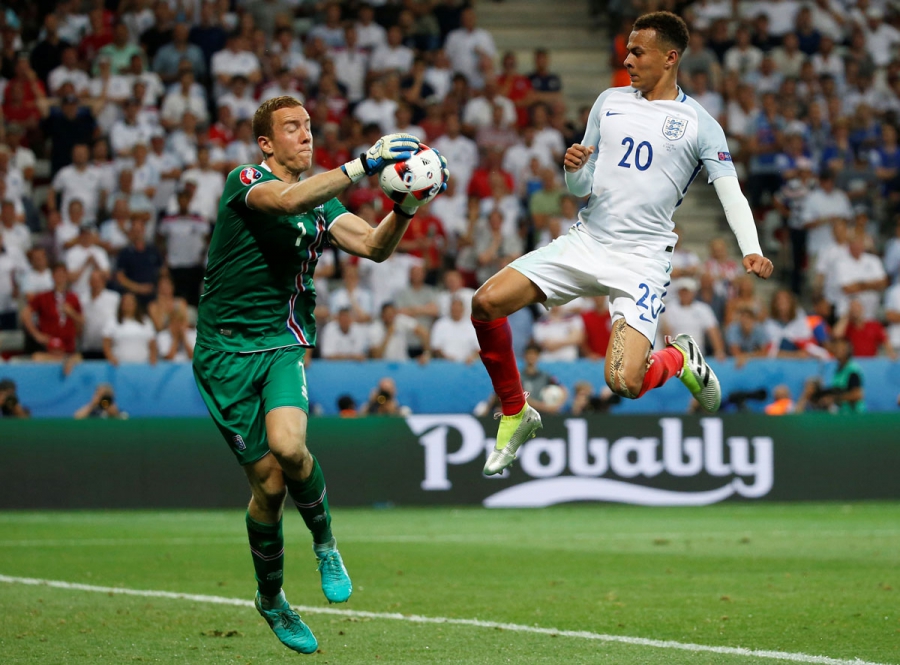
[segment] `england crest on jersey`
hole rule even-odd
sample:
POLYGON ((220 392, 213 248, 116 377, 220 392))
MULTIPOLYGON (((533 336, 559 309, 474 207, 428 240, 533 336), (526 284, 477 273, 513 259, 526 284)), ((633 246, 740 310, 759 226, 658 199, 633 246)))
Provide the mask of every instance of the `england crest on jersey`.
POLYGON ((662 129, 662 132, 665 138, 672 141, 680 139, 684 136, 688 122, 687 120, 682 119, 671 116, 667 116, 662 129))

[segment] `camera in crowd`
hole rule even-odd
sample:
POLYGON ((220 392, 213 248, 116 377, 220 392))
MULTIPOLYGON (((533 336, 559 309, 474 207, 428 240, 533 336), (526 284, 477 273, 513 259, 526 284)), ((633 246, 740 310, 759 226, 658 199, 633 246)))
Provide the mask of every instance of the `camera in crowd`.
POLYGON ((17 392, 17 386, 11 379, 5 378, 0 381, 0 416, 7 418, 25 418, 29 417, 30 413, 20 402, 17 392))
POLYGON ((762 402, 766 400, 768 396, 768 391, 764 388, 758 388, 760 389, 741 391, 734 391, 729 394, 723 402, 723 408, 730 408, 739 412, 745 412, 749 410, 747 402, 762 402))

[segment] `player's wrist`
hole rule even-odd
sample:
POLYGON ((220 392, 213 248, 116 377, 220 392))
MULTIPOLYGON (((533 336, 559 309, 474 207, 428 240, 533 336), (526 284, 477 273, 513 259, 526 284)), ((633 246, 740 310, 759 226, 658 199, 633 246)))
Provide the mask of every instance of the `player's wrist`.
POLYGON ((371 175, 367 172, 366 165, 366 160, 365 155, 360 155, 360 157, 343 164, 340 168, 348 177, 352 183, 357 183, 368 175, 371 175))
POLYGON ((411 219, 415 214, 417 209, 404 207, 394 203, 393 210, 394 214, 402 216, 411 219))

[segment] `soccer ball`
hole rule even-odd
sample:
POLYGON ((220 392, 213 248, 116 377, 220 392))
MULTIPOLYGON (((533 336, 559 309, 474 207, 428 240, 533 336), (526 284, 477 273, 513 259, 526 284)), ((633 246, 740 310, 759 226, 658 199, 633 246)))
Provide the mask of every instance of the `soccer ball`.
POLYGON ((561 386, 553 384, 549 384, 540 391, 540 400, 549 406, 553 407, 561 405, 567 397, 564 390, 561 386))
POLYGON ((442 166, 439 157, 431 148, 424 147, 407 160, 387 165, 381 172, 380 185, 385 195, 398 205, 409 208, 415 208, 425 205, 437 196, 443 182, 442 166))

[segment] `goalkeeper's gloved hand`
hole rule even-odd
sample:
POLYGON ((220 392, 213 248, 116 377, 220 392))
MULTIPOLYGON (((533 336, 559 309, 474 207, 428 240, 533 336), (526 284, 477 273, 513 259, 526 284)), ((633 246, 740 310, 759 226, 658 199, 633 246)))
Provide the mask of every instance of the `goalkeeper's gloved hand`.
POLYGON ((397 133, 383 136, 366 152, 356 159, 344 164, 341 168, 353 183, 357 182, 366 176, 370 176, 379 173, 386 164, 409 159, 419 148, 419 139, 409 134, 397 133))
POLYGON ((444 156, 440 154, 438 150, 432 148, 432 150, 438 157, 441 163, 442 171, 442 184, 439 193, 443 193, 447 188, 447 184, 450 178, 450 174, 447 161, 444 156))

